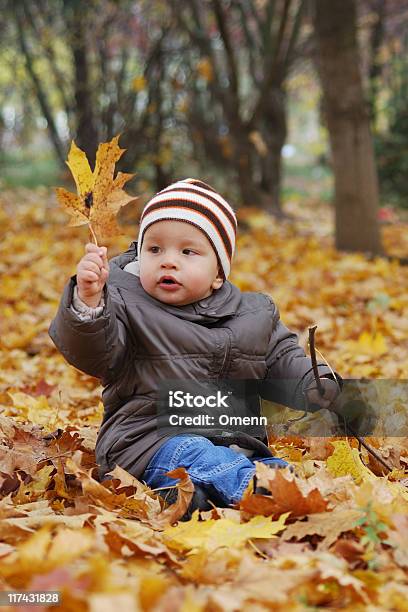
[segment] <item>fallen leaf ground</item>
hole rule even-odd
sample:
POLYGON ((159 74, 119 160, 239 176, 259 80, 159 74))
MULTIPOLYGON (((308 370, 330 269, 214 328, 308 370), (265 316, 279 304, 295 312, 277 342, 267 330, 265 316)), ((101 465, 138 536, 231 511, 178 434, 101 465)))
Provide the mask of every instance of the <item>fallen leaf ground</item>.
MULTIPOLYGON (((197 611, 346 609, 351 610, 406 610, 408 598, 408 490, 405 485, 408 450, 407 437, 383 438, 380 427, 369 440, 394 468, 389 478, 383 475, 381 466, 350 438, 309 437, 271 433, 271 450, 293 463, 297 474, 257 466, 258 480, 273 496, 254 495, 248 489, 239 507, 194 514, 190 522, 177 522, 192 494, 192 483, 181 468, 177 503, 168 507, 159 496, 118 466, 105 484, 99 484, 93 448, 103 409, 98 381, 68 366, 48 338, 47 329, 56 310, 64 284, 73 273, 89 235, 85 228, 67 228, 67 218, 56 206, 54 195, 44 189, 3 192, 0 202, 1 251, 0 322, 0 583, 2 590, 58 590, 62 595, 61 610, 197 611)), ((331 210, 317 201, 288 202, 286 208, 296 219, 279 224, 259 211, 240 210, 241 233, 231 279, 243 289, 268 292, 278 303, 283 321, 298 333, 302 344, 306 347, 308 325, 317 323, 317 348, 343 377, 401 380, 408 379, 408 268, 392 260, 340 253, 333 248, 331 210)), ((396 223, 381 228, 388 252, 398 257, 408 254, 407 225, 396 223)), ((127 224, 125 236, 108 241, 110 258, 127 247, 138 234, 135 224, 127 224)), ((380 399, 390 402, 403 427, 406 416, 405 399, 395 393, 380 399)), ((276 408, 277 422, 283 424, 288 411, 276 408)))

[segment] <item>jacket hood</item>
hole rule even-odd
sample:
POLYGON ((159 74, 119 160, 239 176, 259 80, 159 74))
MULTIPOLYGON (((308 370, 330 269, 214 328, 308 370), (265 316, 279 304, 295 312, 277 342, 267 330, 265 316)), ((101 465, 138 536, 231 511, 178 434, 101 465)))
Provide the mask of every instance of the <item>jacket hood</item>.
POLYGON ((129 263, 138 261, 137 250, 137 242, 133 241, 127 251, 113 258, 109 262, 110 270, 108 282, 118 288, 126 289, 136 296, 142 295, 149 301, 180 318, 194 322, 200 323, 201 322, 216 321, 220 318, 234 316, 238 310, 241 300, 242 295, 238 287, 226 280, 220 288, 214 291, 212 295, 197 302, 181 306, 175 306, 169 305, 158 300, 146 293, 141 284, 137 271, 137 266, 133 267, 132 272, 123 270, 129 263))

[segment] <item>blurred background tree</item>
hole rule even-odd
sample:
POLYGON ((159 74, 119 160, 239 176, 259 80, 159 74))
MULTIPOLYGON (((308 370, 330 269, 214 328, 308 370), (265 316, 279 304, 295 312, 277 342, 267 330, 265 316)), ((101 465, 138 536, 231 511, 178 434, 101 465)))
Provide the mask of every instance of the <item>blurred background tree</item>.
POLYGON ((378 221, 378 184, 370 126, 369 106, 365 99, 360 68, 360 57, 356 32, 356 0, 316 0, 314 4, 314 19, 317 48, 317 62, 322 84, 324 108, 327 119, 333 162, 335 184, 336 240, 336 248, 348 250, 361 250, 377 254, 382 254, 378 221))
POLYGON ((368 87, 375 147, 379 174, 381 193, 384 200, 408 209, 408 39, 407 23, 408 19, 408 3, 403 0, 372 0, 367 2, 368 12, 366 18, 371 25, 367 48, 368 87))
MULTIPOLYGON (((0 0, 0 165, 3 185, 55 185, 70 177, 63 166, 72 137, 93 161, 98 143, 121 133, 121 145, 128 150, 121 161, 121 169, 138 173, 132 189, 148 196, 179 177, 198 176, 214 185, 238 204, 261 207, 280 217, 286 217, 285 202, 293 196, 315 196, 328 200, 337 192, 334 199, 337 212, 345 196, 339 197, 339 182, 331 178, 336 172, 333 125, 328 119, 318 75, 319 41, 313 17, 314 0, 91 0, 0 0)), ((356 44, 349 61, 361 70, 361 103, 366 110, 376 155, 372 184, 379 176, 380 204, 406 207, 408 189, 406 143, 408 137, 406 68, 408 0, 354 0, 356 44)), ((369 209, 361 214, 371 216, 375 235, 378 200, 369 196, 369 209)), ((338 243, 343 248, 381 251, 379 243, 370 245, 338 243)))
POLYGON ((189 49, 182 57, 183 64, 189 68, 186 77, 187 106, 186 113, 192 139, 197 142, 198 156, 209 160, 238 185, 242 201, 272 210, 279 215, 282 211, 280 203, 282 150, 287 136, 287 105, 285 85, 296 56, 300 57, 299 43, 305 3, 301 0, 278 2, 249 2, 238 0, 233 2, 189 0, 181 2, 174 0, 171 3, 176 24, 186 37, 189 49))

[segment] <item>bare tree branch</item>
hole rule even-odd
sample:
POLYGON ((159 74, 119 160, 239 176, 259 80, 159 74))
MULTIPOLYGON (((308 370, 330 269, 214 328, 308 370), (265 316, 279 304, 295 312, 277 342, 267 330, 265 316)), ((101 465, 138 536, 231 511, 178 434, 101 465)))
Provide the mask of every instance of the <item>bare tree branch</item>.
POLYGON ((47 125, 51 140, 55 150, 58 159, 63 165, 65 160, 65 154, 64 147, 59 136, 51 109, 50 104, 40 79, 37 74, 34 67, 33 59, 26 41, 23 23, 23 19, 21 12, 24 7, 21 3, 20 7, 16 6, 13 12, 17 33, 17 37, 20 48, 25 59, 27 71, 33 83, 36 93, 37 99, 44 117, 47 121, 47 125))
POLYGON ((43 21, 45 6, 40 10, 37 2, 32 4, 25 1, 23 1, 25 14, 30 24, 36 38, 40 43, 51 68, 61 99, 68 122, 73 110, 73 106, 69 99, 66 86, 66 76, 63 75, 59 68, 53 47, 48 38, 44 34, 44 29, 42 22, 38 28, 37 23, 43 21))
POLYGON ((238 79, 239 70, 232 43, 231 42, 225 17, 220 1, 221 0, 212 0, 212 4, 214 8, 214 12, 220 33, 225 48, 228 68, 231 92, 234 98, 234 102, 239 104, 238 95, 239 92, 238 79))
POLYGON ((192 41, 196 43, 202 54, 208 58, 212 67, 213 77, 208 85, 214 96, 223 107, 228 115, 228 104, 226 104, 225 94, 220 82, 220 70, 210 41, 206 33, 201 19, 199 7, 196 0, 190 0, 189 5, 191 8, 196 28, 191 30, 184 16, 180 10, 178 4, 173 4, 174 13, 182 28, 187 31, 192 41))
POLYGON ((299 38, 300 29, 303 21, 305 10, 306 2, 300 2, 298 6, 294 20, 293 19, 292 30, 289 36, 289 40, 286 52, 282 61, 282 70, 285 75, 288 71, 294 59, 294 53, 296 44, 299 38))
POLYGON ((263 21, 261 30, 262 32, 262 45, 263 53, 266 55, 272 52, 271 44, 273 40, 272 32, 272 28, 274 20, 275 10, 276 3, 275 0, 268 0, 266 7, 266 13, 264 21, 263 21))
POLYGON ((257 46, 254 35, 251 31, 248 23, 251 18, 247 10, 248 4, 244 1, 238 0, 234 5, 240 13, 241 17, 240 23, 245 36, 246 44, 246 48, 249 58, 250 65, 253 71, 251 75, 256 86, 259 87, 261 82, 258 76, 257 65, 257 60, 259 56, 257 53, 257 46))
POLYGON ((248 123, 252 126, 256 125, 261 115, 263 114, 268 103, 269 92, 273 85, 280 85, 285 75, 282 71, 281 60, 282 62, 282 43, 287 25, 290 5, 292 0, 285 0, 276 41, 274 45, 274 52, 271 58, 267 57, 265 63, 264 81, 256 104, 253 111, 252 116, 248 123))

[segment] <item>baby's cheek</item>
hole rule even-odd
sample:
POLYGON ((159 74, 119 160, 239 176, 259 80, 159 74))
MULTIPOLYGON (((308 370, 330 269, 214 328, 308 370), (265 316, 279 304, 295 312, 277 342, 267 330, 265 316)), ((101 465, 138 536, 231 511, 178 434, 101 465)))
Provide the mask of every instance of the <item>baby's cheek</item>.
POLYGON ((145 273, 145 272, 140 271, 140 275, 139 276, 140 282, 144 290, 147 291, 149 287, 148 277, 145 273))

